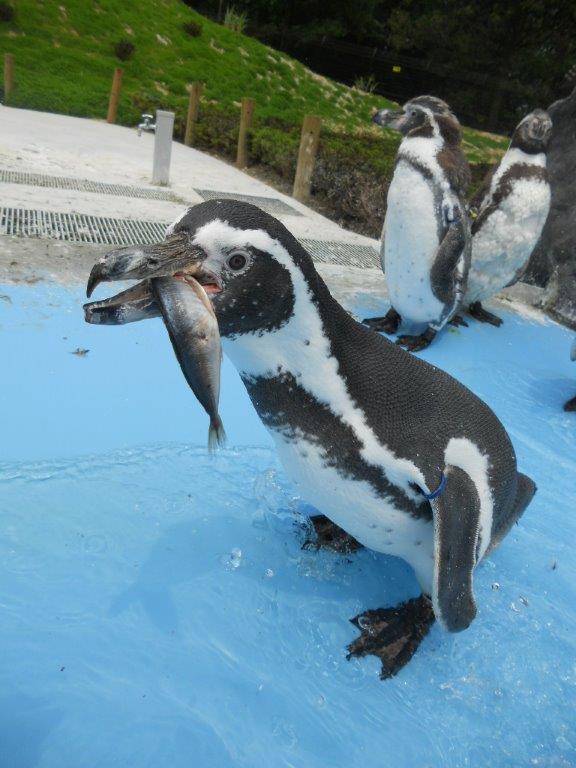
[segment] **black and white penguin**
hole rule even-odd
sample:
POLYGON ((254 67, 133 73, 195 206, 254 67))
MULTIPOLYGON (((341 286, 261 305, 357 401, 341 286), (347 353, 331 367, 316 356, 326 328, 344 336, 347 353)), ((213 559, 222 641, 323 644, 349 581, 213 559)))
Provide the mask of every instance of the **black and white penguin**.
POLYGON ((546 167, 546 151, 552 130, 552 122, 547 112, 538 109, 526 116, 515 129, 508 150, 486 179, 470 207, 478 213, 472 224, 472 258, 463 305, 472 317, 499 326, 502 320, 482 307, 481 303, 519 280, 527 267, 531 255, 540 237, 550 209, 551 193, 546 167))
MULTIPOLYGON (((141 279, 173 275, 185 281, 187 273, 206 286, 217 318, 224 350, 235 365, 260 418, 271 434, 286 472, 304 498, 359 543, 376 551, 401 557, 413 567, 424 594, 398 607, 367 612, 354 620, 362 632, 349 648, 351 656, 374 654, 382 658, 384 678, 393 675, 409 660, 436 617, 449 632, 465 630, 477 614, 472 584, 474 567, 498 544, 529 503, 536 489, 532 480, 517 471, 515 452, 507 432, 492 411, 476 396, 446 373, 415 357, 353 319, 331 295, 306 250, 279 221, 254 206, 230 200, 212 200, 191 208, 172 226, 164 243, 115 250, 93 269, 89 285, 112 280, 141 279)), ((159 314, 153 302, 146 304, 138 290, 138 312, 119 310, 118 317, 135 319, 159 314)), ((185 339, 171 338, 174 345, 185 344, 185 339)), ((118 295, 118 304, 125 300, 127 291, 118 295)), ((86 317, 91 320, 91 304, 87 304, 86 317)))
POLYGON ((400 111, 380 110, 373 118, 377 124, 400 131, 404 137, 398 150, 394 173, 388 192, 386 213, 381 242, 381 259, 392 307, 385 317, 366 319, 365 324, 374 330, 395 333, 403 321, 428 325, 421 336, 401 336, 397 342, 413 351, 425 348, 458 310, 464 293, 470 261, 470 232, 465 202, 465 195, 470 179, 469 167, 461 148, 461 128, 459 122, 446 103, 433 96, 420 96, 406 103, 400 111))

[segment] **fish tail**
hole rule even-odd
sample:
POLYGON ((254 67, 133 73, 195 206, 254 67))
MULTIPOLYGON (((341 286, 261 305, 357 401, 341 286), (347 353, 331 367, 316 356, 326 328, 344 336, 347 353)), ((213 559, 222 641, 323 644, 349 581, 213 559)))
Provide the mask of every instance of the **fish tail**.
POLYGON ((226 435, 223 424, 218 414, 217 416, 211 419, 208 435, 208 449, 210 453, 213 453, 217 447, 222 447, 226 441, 226 435))

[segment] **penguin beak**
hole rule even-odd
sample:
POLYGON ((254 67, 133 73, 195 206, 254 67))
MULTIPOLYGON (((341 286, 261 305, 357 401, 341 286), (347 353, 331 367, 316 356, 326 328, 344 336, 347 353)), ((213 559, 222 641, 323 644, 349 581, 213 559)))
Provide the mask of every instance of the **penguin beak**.
POLYGON ((86 322, 97 324, 121 324, 159 316, 160 310, 156 303, 151 284, 152 278, 176 276, 185 281, 187 277, 193 278, 205 287, 207 294, 220 292, 222 286, 218 278, 203 268, 203 263, 207 257, 205 251, 191 242, 186 233, 180 232, 159 243, 124 247, 109 252, 92 268, 87 285, 87 297, 91 296, 95 288, 102 282, 133 280, 142 280, 139 284, 104 301, 92 302, 84 305, 86 322))
POLYGON ((200 264, 206 257, 204 251, 191 243, 186 234, 181 232, 167 238, 163 242, 152 244, 132 246, 116 249, 106 254, 93 268, 88 279, 87 290, 88 298, 100 282, 151 278, 156 277, 171 276, 180 271, 188 271, 193 274, 200 269, 200 264))
POLYGON ((407 115, 403 109, 395 111, 388 109, 383 109, 376 112, 373 116, 372 121, 378 125, 394 130, 400 131, 403 127, 407 119, 407 115))

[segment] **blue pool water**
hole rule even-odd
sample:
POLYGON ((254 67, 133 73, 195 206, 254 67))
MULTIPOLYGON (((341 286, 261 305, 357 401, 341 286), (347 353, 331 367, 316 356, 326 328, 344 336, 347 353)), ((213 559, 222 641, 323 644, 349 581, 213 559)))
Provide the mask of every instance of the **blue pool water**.
MULTIPOLYGON (((576 393, 576 366, 569 363, 570 332, 556 325, 537 323, 507 312, 502 330, 476 324, 447 333, 422 355, 452 373, 489 402, 511 433, 522 469, 539 483, 537 498, 498 551, 476 571, 477 619, 468 631, 451 637, 435 626, 408 667, 395 680, 380 682, 376 658, 346 662, 345 646, 356 634, 348 619, 365 608, 391 605, 418 593, 410 568, 396 559, 363 551, 350 558, 301 550, 309 509, 283 476, 270 443, 230 365, 224 367, 221 410, 231 447, 210 459, 205 451, 207 419, 183 381, 161 322, 151 321, 121 328, 98 328, 83 324, 79 289, 1 286, 0 333, 0 609, 0 768, 249 768, 535 766, 576 766, 576 583, 575 540, 576 415, 562 412, 562 403, 576 393), (78 347, 91 350, 84 356, 70 354, 78 347)), ((363 315, 362 296, 354 309, 363 315)))

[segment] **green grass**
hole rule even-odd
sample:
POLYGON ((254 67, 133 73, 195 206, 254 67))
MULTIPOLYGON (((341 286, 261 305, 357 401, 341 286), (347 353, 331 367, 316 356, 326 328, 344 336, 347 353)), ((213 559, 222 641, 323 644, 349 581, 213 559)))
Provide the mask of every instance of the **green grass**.
MULTIPOLYGON (((183 120, 187 105, 187 84, 197 80, 205 83, 203 104, 237 118, 240 99, 248 95, 256 100, 256 119, 264 125, 276 121, 298 127, 306 113, 319 114, 328 131, 382 137, 382 132, 370 126, 370 116, 374 110, 392 104, 381 97, 361 92, 317 75, 295 60, 245 35, 234 32, 201 16, 179 0, 99 0, 17 0, 13 22, 0 23, 0 52, 12 52, 15 64, 15 87, 9 103, 16 106, 95 118, 105 118, 113 69, 119 65, 125 70, 118 121, 133 126, 145 110, 158 108, 173 109, 183 120), (113 54, 113 44, 121 39, 128 39, 136 46, 132 57, 127 62, 119 62, 113 54), (182 26, 191 20, 203 25, 200 37, 190 37, 182 26)), ((466 131, 466 148, 472 162, 487 162, 506 145, 502 139, 473 131, 466 131)))
POLYGON ((0 51, 13 53, 15 62, 15 88, 10 101, 12 105, 89 117, 105 117, 113 67, 122 66, 125 75, 118 121, 133 125, 144 108, 164 107, 184 113, 187 101, 186 86, 191 81, 205 82, 204 102, 237 113, 239 99, 247 95, 257 101, 257 113, 260 118, 277 118, 288 123, 300 123, 305 114, 312 112, 323 117, 327 125, 350 131, 364 126, 374 108, 384 101, 313 74, 300 63, 246 36, 227 29, 199 15, 179 0, 142 0, 138 2, 70 0, 17 0, 14 22, 0 24, 0 51), (127 62, 120 62, 114 57, 112 45, 123 37, 135 44, 135 52, 127 62), (188 20, 202 23, 202 35, 190 37, 182 27, 188 20))

